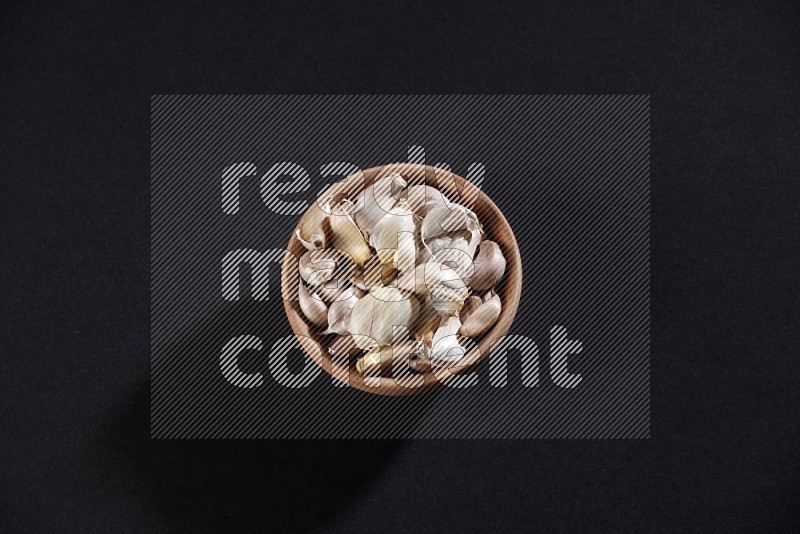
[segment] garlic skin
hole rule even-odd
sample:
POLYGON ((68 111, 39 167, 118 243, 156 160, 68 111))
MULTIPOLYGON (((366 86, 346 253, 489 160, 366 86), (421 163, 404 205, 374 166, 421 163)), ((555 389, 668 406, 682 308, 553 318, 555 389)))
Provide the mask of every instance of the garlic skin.
POLYGON ((433 208, 437 206, 447 206, 449 203, 441 191, 431 186, 427 185, 414 185, 407 188, 404 195, 410 209, 422 218, 433 208))
POLYGON ((463 230, 470 233, 475 232, 482 232, 482 227, 474 212, 458 204, 452 203, 450 205, 436 206, 431 209, 426 215, 423 220, 420 231, 423 244, 435 252, 430 246, 431 241, 435 238, 463 230))
POLYGON ((328 218, 332 235, 333 247, 347 253, 359 266, 363 266, 372 254, 363 235, 354 221, 351 214, 352 204, 346 201, 337 205, 327 204, 327 210, 331 213, 328 218))
POLYGON ((423 373, 430 372, 432 368, 430 360, 425 354, 418 352, 409 357, 407 361, 408 367, 414 371, 418 373, 423 373))
POLYGON ((390 212, 396 203, 400 193, 405 190, 408 185, 399 173, 395 173, 377 180, 364 191, 364 206, 354 214, 355 222, 366 234, 370 235, 373 229, 380 219, 390 212))
POLYGON ((335 286, 336 282, 335 280, 313 288, 312 298, 317 298, 329 305, 336 302, 350 299, 355 293, 354 287, 343 283, 335 286))
POLYGON ((432 339, 432 346, 428 352, 428 356, 432 365, 438 367, 450 367, 457 363, 462 359, 466 352, 465 348, 458 342, 458 334, 461 324, 457 315, 445 315, 442 319, 432 339))
POLYGON ((327 233, 328 228, 328 213, 322 210, 317 202, 313 202, 296 230, 296 235, 299 240, 307 250, 312 250, 325 248, 329 245, 327 233))
POLYGON ((440 314, 449 314, 458 315, 469 293, 468 288, 455 270, 434 261, 430 261, 422 265, 417 266, 414 271, 405 276, 401 277, 398 287, 415 294, 420 298, 431 297, 433 308, 440 314))
POLYGON ((482 232, 475 232, 459 231, 452 234, 438 237, 432 240, 432 247, 436 249, 431 255, 431 260, 444 264, 456 270, 460 277, 465 281, 474 276, 475 266, 473 258, 481 240, 482 236, 482 232))
POLYGON ((470 287, 475 290, 480 291, 488 290, 494 288, 505 273, 506 265, 506 261, 498 245, 493 241, 485 240, 480 243, 478 253, 474 263, 474 271, 472 275, 465 280, 470 287))
POLYGON ((429 354, 433 344, 433 338, 441 323, 442 317, 437 314, 414 330, 414 335, 416 340, 418 352, 426 354, 429 354))
POLYGON ((359 299, 363 298, 367 293, 368 295, 368 291, 354 284, 353 288, 354 292, 354 296, 358 299, 359 299))
POLYGON ((369 291, 378 288, 390 286, 395 277, 397 270, 393 265, 387 264, 382 264, 377 255, 373 255, 362 267, 356 267, 352 280, 354 285, 366 291, 369 291))
POLYGON ((474 271, 473 258, 483 235, 483 230, 475 214, 470 210, 460 205, 453 203, 448 206, 437 206, 431 209, 422 221, 420 233, 423 246, 431 255, 431 260, 452 266, 462 278, 472 276, 474 271))
POLYGON ((305 317, 315 326, 322 327, 327 325, 327 319, 328 311, 327 307, 320 297, 316 295, 312 296, 307 289, 304 282, 300 281, 298 288, 298 299, 301 310, 305 317))
POLYGON ((416 233, 418 225, 418 218, 405 202, 401 201, 379 220, 370 232, 369 244, 375 249, 381 262, 385 264, 396 264, 399 270, 406 271, 416 265, 417 250, 416 233))
POLYGON ((482 335, 494 325, 500 315, 502 308, 502 303, 499 295, 494 294, 485 301, 472 313, 467 318, 463 323, 458 331, 461 335, 472 338, 482 335))
POLYGON ((298 261, 300 277, 311 286, 316 286, 328 282, 333 276, 337 266, 336 258, 338 255, 335 250, 327 249, 313 249, 305 252, 298 261))
POLYGON ((355 355, 363 350, 356 344, 353 336, 349 335, 340 335, 333 340, 328 347, 328 353, 334 357, 347 357, 355 355))
MULTIPOLYGON (((419 309, 419 304, 416 298, 400 291, 396 288, 385 287, 373 290, 354 304, 350 319, 350 332, 355 335, 366 336, 373 339, 378 345, 388 345, 392 343, 395 326, 409 328, 416 319, 419 309)), ((369 348, 370 343, 362 338, 355 338, 356 342, 360 347, 365 349, 369 348)))
POLYGON ((391 353, 380 346, 375 346, 369 350, 366 354, 357 360, 356 365, 356 369, 360 374, 371 373, 375 372, 380 373, 390 368, 391 368, 391 353))
POLYGON ((349 333, 349 321, 355 304, 359 299, 352 293, 349 298, 338 300, 330 304, 327 316, 328 328, 322 334, 337 334, 344 335, 349 333))
POLYGON ((308 250, 313 250, 320 249, 324 248, 325 244, 324 234, 312 234, 308 240, 304 239, 302 234, 300 228, 296 228, 296 236, 299 242, 308 250))

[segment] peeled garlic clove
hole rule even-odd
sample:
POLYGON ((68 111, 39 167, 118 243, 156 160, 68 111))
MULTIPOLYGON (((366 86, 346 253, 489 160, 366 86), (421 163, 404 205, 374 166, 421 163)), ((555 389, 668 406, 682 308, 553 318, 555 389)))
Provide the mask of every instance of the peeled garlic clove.
POLYGON ((317 249, 313 250, 308 250, 300 259, 298 263, 301 278, 312 286, 316 286, 329 281, 333 276, 337 266, 337 251, 330 249, 317 249))
POLYGON ((315 326, 322 327, 327 325, 327 317, 328 309, 324 302, 317 296, 312 296, 308 291, 304 283, 300 280, 298 290, 298 297, 301 310, 306 318, 315 326))
POLYGON ((354 337, 349 335, 340 335, 335 338, 328 347, 328 353, 334 357, 347 357, 352 356, 358 353, 362 350, 355 342, 354 337))
POLYGON ((400 270, 408 270, 416 264, 416 244, 417 217, 405 202, 401 201, 386 214, 382 217, 370 232, 370 245, 375 248, 381 262, 385 264, 396 264, 400 270))
POLYGON ((472 338, 481 335, 490 329, 496 322, 501 312, 502 304, 499 295, 495 294, 480 305, 462 324, 459 333, 464 336, 472 338))
POLYGON ((474 271, 471 277, 466 280, 469 286, 474 289, 480 291, 486 290, 494 288, 505 272, 506 265, 506 261, 497 243, 486 240, 480 243, 478 254, 474 262, 474 271))
MULTIPOLYGON (((350 319, 350 332, 355 335, 368 336, 381 345, 391 344, 395 326, 405 328, 410 328, 417 316, 419 309, 419 303, 414 297, 402 292, 396 288, 385 287, 375 289, 354 304, 350 319)), ((362 344, 363 340, 356 338, 356 343, 363 348, 369 348, 362 344)))
POLYGON ((296 230, 296 234, 299 241, 303 244, 306 249, 311 250, 325 248, 328 244, 327 233, 326 231, 328 214, 320 208, 317 202, 313 202, 296 230))
POLYGON ((397 201, 398 196, 408 185, 405 179, 399 174, 396 173, 389 176, 377 180, 364 191, 364 207, 355 213, 355 221, 359 228, 370 234, 372 230, 379 220, 389 212, 393 208, 397 201))
POLYGON ((460 313, 460 319, 462 323, 466 321, 469 317, 473 313, 483 304, 483 300, 479 296, 473 295, 465 300, 464 305, 460 313))
POLYGON ((324 334, 347 334, 349 331, 349 321, 353 307, 359 299, 352 293, 349 298, 335 301, 329 306, 327 315, 328 327, 324 334))
POLYGON ((347 253, 358 265, 362 266, 371 257, 371 252, 362 234, 345 206, 341 204, 336 206, 328 205, 328 210, 331 214, 329 220, 333 243, 333 247, 347 253))
POLYGON ((407 188, 405 196, 410 209, 423 218, 431 209, 437 206, 446 206, 448 202, 441 191, 431 186, 425 185, 415 185, 407 188))
POLYGON ((457 315, 445 315, 442 319, 433 337, 432 344, 429 354, 431 364, 438 367, 449 367, 455 364, 461 360, 466 352, 463 346, 458 342, 458 334, 461 324, 457 315))

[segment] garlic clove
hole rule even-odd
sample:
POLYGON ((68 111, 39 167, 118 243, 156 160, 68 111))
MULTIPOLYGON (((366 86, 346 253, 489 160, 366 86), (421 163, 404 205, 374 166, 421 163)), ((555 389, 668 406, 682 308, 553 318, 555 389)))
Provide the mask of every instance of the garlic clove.
POLYGON ((438 367, 450 367, 455 365, 462 359, 466 352, 464 348, 458 341, 458 334, 461 324, 457 315, 444 315, 432 339, 432 345, 429 351, 429 358, 432 365, 438 367))
MULTIPOLYGON (((429 295, 418 299, 420 302, 420 306, 417 318, 411 330, 416 333, 420 329, 432 321, 436 320, 438 325, 439 314, 433 306, 432 298, 429 295)), ((435 331, 435 326, 433 328, 435 331)))
POLYGON ((471 276, 465 279, 469 286, 473 289, 480 291, 488 290, 494 288, 504 274, 506 267, 506 261, 498 245, 494 241, 485 240, 480 243, 477 257, 474 262, 474 271, 471 276))
POLYGON ((435 206, 427 213, 422 222, 420 231, 423 243, 426 244, 431 240, 444 234, 455 232, 461 230, 466 230, 470 232, 482 232, 482 227, 474 212, 458 204, 452 203, 449 205, 435 206))
POLYGON ((325 245, 324 234, 312 234, 309 238, 309 240, 303 239, 300 228, 296 228, 296 235, 299 242, 308 250, 322 249, 325 245))
POLYGON ((356 369, 360 374, 373 373, 380 374, 391 368, 392 361, 390 352, 387 347, 376 346, 371 349, 363 356, 356 361, 356 369))
POLYGON ((414 342, 407 340, 403 340, 391 345, 385 345, 378 347, 374 347, 356 361, 356 369, 361 375, 381 376, 379 375, 388 376, 394 366, 398 367, 404 364, 417 355, 417 348, 414 342))
POLYGON ((339 358, 352 356, 359 353, 362 349, 356 344, 353 336, 349 335, 340 335, 333 340, 328 347, 328 352, 331 356, 339 358))
POLYGON ((337 260, 340 255, 334 249, 313 249, 305 252, 298 262, 299 268, 299 273, 302 279, 312 286, 316 286, 329 281, 333 276, 337 266, 337 260))
POLYGON ((355 270, 351 279, 351 283, 357 288, 365 292, 365 294, 368 290, 365 279, 364 268, 359 266, 355 270))
POLYGON ((351 283, 354 279, 354 274, 358 268, 347 253, 334 249, 324 249, 320 250, 310 251, 311 258, 316 260, 319 255, 319 260, 316 264, 304 265, 303 257, 299 263, 302 277, 304 268, 308 271, 314 270, 313 274, 308 275, 309 285, 313 286, 313 290, 325 303, 349 299, 354 293, 355 289, 351 283), (334 262, 334 268, 330 270, 332 258, 334 262))
POLYGON ((409 368, 418 373, 423 373, 430 372, 432 368, 430 360, 426 355, 419 352, 413 354, 408 358, 407 363, 409 368))
POLYGON ((426 247, 421 245, 421 240, 418 239, 417 248, 417 265, 423 264, 429 261, 432 257, 430 250, 426 247))
POLYGON ((331 281, 313 288, 312 298, 317 298, 328 304, 349 299, 355 294, 355 288, 343 281, 340 283, 336 280, 331 280, 331 281))
POLYGON ((473 260, 478 246, 483 236, 482 228, 475 214, 470 210, 460 205, 454 203, 447 206, 437 206, 431 209, 422 221, 420 233, 423 247, 431 256, 431 260, 442 263, 454 268, 462 278, 472 276, 474 271, 473 260))
MULTIPOLYGON (((416 319, 419 309, 419 304, 416 298, 406 294, 395 288, 377 288, 356 302, 353 308, 349 322, 351 334, 370 337, 382 345, 391 344, 395 333, 395 327, 408 329, 416 319)), ((357 338, 356 343, 363 348, 369 348, 363 345, 364 341, 357 338)))
POLYGON ((319 296, 310 294, 304 283, 300 280, 298 288, 298 299, 301 310, 305 317, 315 326, 322 327, 327 325, 327 317, 328 311, 327 307, 319 296))
POLYGON ((410 269, 416 264, 417 248, 416 236, 418 224, 418 217, 409 208, 406 202, 401 201, 379 220, 370 233, 369 244, 376 250, 381 262, 385 264, 396 264, 401 271, 410 269))
POLYGON ((463 307, 460 313, 460 319, 462 323, 468 319, 471 314, 475 311, 483 304, 483 300, 478 296, 472 295, 466 299, 463 307))
POLYGON ((402 276, 397 286, 406 291, 412 292, 422 299, 430 295, 432 301, 432 305, 439 314, 458 314, 469 294, 468 288, 455 270, 433 261, 421 265, 417 266, 414 271, 405 276, 402 276))
POLYGON ((327 232, 328 228, 328 213, 322 210, 317 202, 313 202, 304 216, 296 230, 296 236, 306 249, 311 250, 324 248, 328 246, 328 237, 327 232))
POLYGON ((350 255, 357 265, 362 266, 369 259, 372 254, 361 232, 354 221, 345 203, 341 203, 335 206, 330 204, 326 207, 330 213, 329 220, 333 244, 333 247, 342 251, 350 255))
POLYGON ((377 255, 373 255, 362 267, 356 267, 352 279, 354 285, 367 291, 378 288, 391 286, 397 271, 394 265, 381 263, 377 255))
POLYGON ((464 336, 472 338, 482 335, 494 325, 500 315, 502 308, 502 303, 499 295, 494 294, 480 305, 475 311, 468 316, 459 329, 459 333, 464 336))
POLYGON ((461 230, 456 232, 435 238, 431 243, 431 259, 454 269, 465 281, 469 278, 474 276, 474 256, 482 237, 482 232, 461 230))
POLYGON ((398 173, 393 174, 377 180, 364 190, 364 206, 354 214, 355 222, 359 228, 370 234, 372 230, 381 218, 391 211, 396 203, 399 195, 408 185, 405 179, 398 173))
POLYGON ((432 209, 438 206, 447 206, 449 203, 441 191, 431 186, 425 185, 414 185, 407 188, 403 195, 411 210, 422 218, 432 209))
POLYGON ((333 333, 342 335, 349 333, 349 320, 351 316, 353 307, 359 299, 352 293, 349 298, 338 300, 330 304, 327 316, 328 328, 322 334, 329 334, 333 333))
POLYGON ((431 317, 428 321, 415 330, 414 335, 422 351, 429 351, 433 344, 433 337, 441 322, 442 316, 437 314, 435 317, 431 317))

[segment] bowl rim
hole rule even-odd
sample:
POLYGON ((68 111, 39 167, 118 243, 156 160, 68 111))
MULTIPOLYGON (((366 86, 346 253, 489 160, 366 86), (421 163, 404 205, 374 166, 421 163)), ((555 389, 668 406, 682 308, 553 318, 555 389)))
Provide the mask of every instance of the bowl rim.
MULTIPOLYGON (((492 230, 492 239, 500 246, 506 260, 501 313, 493 327, 476 340, 476 346, 465 358, 457 370, 435 370, 421 374, 424 380, 422 386, 412 387, 403 386, 390 377, 381 377, 378 385, 367 384, 361 374, 356 371, 354 362, 348 362, 346 367, 339 362, 334 362, 324 349, 327 344, 317 330, 310 326, 303 317, 296 299, 283 299, 286 316, 293 333, 302 347, 315 364, 336 380, 355 389, 376 395, 393 396, 406 396, 426 393, 442 387, 451 373, 458 374, 474 370, 487 360, 492 347, 508 333, 518 310, 521 294, 523 273, 518 244, 510 224, 492 199, 472 183, 452 171, 424 164, 410 163, 391 163, 372 167, 346 177, 332 184, 319 195, 318 201, 341 193, 345 183, 350 183, 351 178, 363 180, 358 192, 363 191, 377 179, 398 171, 404 176, 417 181, 410 185, 421 185, 420 179, 427 185, 432 185, 449 194, 451 201, 454 194, 474 196, 473 211, 493 213, 490 229, 503 228, 504 238, 498 239, 498 231, 492 230)), ((293 230, 286 248, 287 253, 281 265, 281 287, 283 295, 294 295, 288 286, 290 277, 289 269, 296 265, 296 261, 306 250, 293 230)), ((293 229, 298 227, 309 212, 310 206, 298 220, 293 229)), ((478 218, 484 224, 485 218, 478 218)))

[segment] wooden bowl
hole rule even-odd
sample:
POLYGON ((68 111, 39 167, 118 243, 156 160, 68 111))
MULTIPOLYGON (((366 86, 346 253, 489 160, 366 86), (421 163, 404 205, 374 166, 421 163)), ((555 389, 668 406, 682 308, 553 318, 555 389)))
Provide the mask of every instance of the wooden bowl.
MULTIPOLYGON (((378 179, 398 171, 411 185, 425 183, 443 191, 450 200, 458 201, 458 189, 467 198, 476 198, 471 208, 476 214, 486 233, 485 238, 494 240, 499 246, 507 262, 506 271, 496 289, 502 301, 502 311, 494 326, 482 336, 476 339, 477 349, 469 352, 461 361, 457 372, 462 373, 474 368, 488 358, 490 348, 494 342, 508 333, 518 308, 522 285, 522 268, 518 246, 511 228, 500 210, 486 195, 462 177, 441 169, 419 164, 398 163, 374 167, 363 171, 363 182, 357 175, 333 184, 320 198, 321 202, 338 194, 360 192, 378 179)), ((354 361, 345 364, 332 360, 327 350, 329 344, 335 339, 336 335, 320 335, 319 330, 307 323, 300 310, 298 301, 284 298, 284 305, 290 325, 299 342, 314 362, 335 378, 365 392, 382 395, 412 395, 428 392, 442 385, 443 376, 441 371, 423 373, 424 383, 418 387, 404 387, 389 377, 381 377, 378 384, 374 386, 375 378, 365 383, 364 378, 356 370, 354 361)), ((297 269, 297 263, 287 253, 282 266, 282 290, 284 295, 296 295, 296 288, 288 287, 292 280, 298 280, 295 272, 293 276, 289 269, 297 269)), ((295 258, 302 256, 306 250, 293 232, 286 249, 295 258)))

